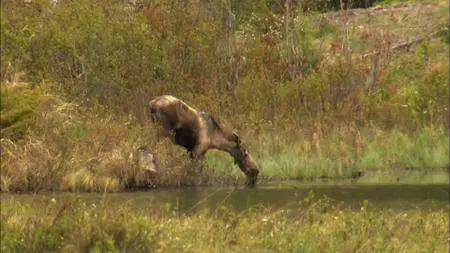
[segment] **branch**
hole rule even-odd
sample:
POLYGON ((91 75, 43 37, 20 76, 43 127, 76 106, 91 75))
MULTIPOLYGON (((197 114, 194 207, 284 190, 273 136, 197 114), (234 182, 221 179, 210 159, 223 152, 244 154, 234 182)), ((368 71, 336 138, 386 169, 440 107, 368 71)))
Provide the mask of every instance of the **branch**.
MULTIPOLYGON (((425 37, 420 38, 416 38, 407 42, 403 43, 400 43, 395 45, 390 48, 391 51, 406 49, 408 51, 412 45, 420 43, 425 40, 431 40, 437 37, 438 33, 436 32, 434 32, 425 37)), ((382 51, 375 51, 377 52, 368 53, 363 55, 362 57, 363 59, 370 56, 382 54, 382 51)))

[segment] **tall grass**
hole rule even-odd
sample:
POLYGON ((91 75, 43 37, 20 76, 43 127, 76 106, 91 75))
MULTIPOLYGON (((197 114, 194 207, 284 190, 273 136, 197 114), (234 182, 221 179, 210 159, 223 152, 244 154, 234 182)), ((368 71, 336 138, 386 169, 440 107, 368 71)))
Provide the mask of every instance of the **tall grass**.
MULTIPOLYGON (((397 129, 386 131, 376 127, 366 128, 361 133, 359 128, 346 128, 339 131, 330 131, 324 130, 320 133, 307 134, 303 133, 296 133, 282 134, 271 137, 263 135, 253 139, 252 136, 248 136, 250 146, 256 159, 260 163, 262 176, 272 178, 309 179, 322 178, 351 178, 356 172, 385 171, 391 171, 409 169, 425 170, 431 173, 447 168, 450 164, 449 157, 449 137, 446 129, 436 128, 424 128, 412 133, 406 133, 397 129)), ((211 165, 222 171, 228 171, 233 161, 221 155, 211 155, 209 159, 211 165)))
MULTIPOLYGON (((24 132, 15 132, 15 136, 2 138, 0 188, 2 192, 19 191, 61 190, 66 191, 117 191, 127 189, 148 189, 158 185, 187 185, 208 182, 208 177, 215 173, 206 170, 200 173, 200 165, 189 160, 185 152, 174 146, 168 138, 161 138, 158 126, 148 124, 139 124, 136 119, 131 116, 123 117, 112 116, 98 108, 94 111, 80 107, 76 104, 65 102, 56 97, 45 102, 30 110, 27 120, 18 121, 24 132), (137 150, 142 147, 146 147, 155 157, 158 169, 155 173, 147 170, 139 165, 137 150), (16 136, 18 140, 11 138, 16 136)), ((21 92, 27 94, 32 91, 32 86, 21 86, 16 92, 19 102, 17 111, 21 111, 21 105, 29 106, 27 102, 28 97, 20 97, 21 92)), ((10 103, 2 99, 2 109, 9 107, 10 103)), ((10 127, 15 127, 18 122, 12 122, 10 127)), ((9 94, 2 92, 2 98, 9 94)))
MULTIPOLYGON (((68 103, 47 92, 43 92, 45 98, 29 111, 29 116, 18 122, 11 122, 11 128, 18 124, 24 130, 14 132, 16 137, 2 138, 0 188, 2 192, 33 191, 115 191, 150 188, 164 186, 227 184, 244 180, 243 175, 228 154, 218 151, 209 152, 204 162, 190 160, 185 150, 176 146, 169 139, 162 136, 159 127, 148 122, 141 123, 130 115, 126 117, 111 116, 103 109, 87 110, 73 103, 68 103), (139 166, 137 151, 140 147, 147 147, 155 156, 157 167, 155 172, 148 171, 139 166)), ((383 171, 391 171, 407 169, 419 169, 433 173, 438 169, 449 168, 449 138, 446 130, 440 127, 426 127, 412 132, 399 129, 384 130, 374 125, 362 128, 349 124, 340 127, 316 124, 310 126, 306 125, 300 129, 280 129, 276 131, 271 130, 271 126, 260 125, 258 134, 256 130, 243 132, 243 137, 261 169, 261 178, 266 179, 298 179, 313 180, 319 178, 344 179, 376 170, 383 171)), ((27 96, 23 96, 15 108, 20 113, 22 105, 29 105, 27 96)), ((13 92, 28 94, 31 88, 23 85, 13 92)), ((5 100, 2 108, 8 108, 10 101, 5 100)), ((449 180, 432 180, 436 183, 445 183, 449 180)), ((13 90, 1 94, 7 97, 13 90)), ((448 173, 442 170, 436 172, 448 173)))
POLYGON ((248 209, 239 213, 231 211, 224 206, 214 210, 185 215, 178 214, 164 208, 153 212, 140 212, 124 204, 117 206, 102 205, 95 206, 76 199, 61 203, 56 200, 40 207, 35 207, 17 202, 12 198, 2 200, 1 221, 1 252, 35 252, 50 251, 73 252, 129 252, 246 252, 250 251, 261 252, 422 252, 446 252, 448 248, 448 215, 446 211, 415 210, 400 212, 389 209, 374 209, 367 203, 363 203, 359 209, 341 208, 338 204, 326 199, 317 199, 310 196, 292 207, 276 210, 262 208, 248 209), (114 213, 109 209, 114 207, 114 213))

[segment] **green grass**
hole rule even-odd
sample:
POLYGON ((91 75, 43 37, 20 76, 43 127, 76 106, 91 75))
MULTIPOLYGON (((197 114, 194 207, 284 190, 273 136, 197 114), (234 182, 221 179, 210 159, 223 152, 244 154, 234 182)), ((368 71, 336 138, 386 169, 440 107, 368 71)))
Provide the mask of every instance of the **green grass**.
MULTIPOLYGON (((358 135, 359 129, 349 129, 345 131, 334 131, 330 134, 314 139, 307 135, 302 136, 294 135, 288 138, 277 136, 273 138, 268 138, 261 136, 249 142, 250 149, 261 168, 261 176, 271 178, 305 179, 310 180, 318 178, 326 178, 337 179, 350 178, 354 172, 366 172, 379 171, 383 173, 391 171, 399 175, 409 178, 407 169, 419 169, 427 178, 434 173, 439 174, 440 182, 444 183, 448 182, 448 171, 441 170, 449 167, 449 137, 445 129, 425 128, 413 133, 406 133, 400 130, 384 131, 376 128, 363 130, 357 138, 353 137, 358 135)), ((235 176, 239 176, 240 172, 231 159, 224 153, 214 152, 207 156, 209 166, 221 172, 235 176)))
POLYGON ((448 2, 441 0, 384 0, 379 2, 380 5, 386 5, 402 3, 414 3, 431 4, 445 4, 448 2))
POLYGON ((388 209, 376 209, 366 202, 358 209, 343 208, 327 199, 319 199, 309 196, 293 207, 276 210, 261 208, 248 209, 238 213, 231 211, 225 206, 184 216, 164 207, 156 211, 140 212, 125 204, 118 206, 101 205, 97 206, 75 199, 62 203, 52 201, 42 206, 32 206, 20 203, 11 198, 2 201, 1 218, 1 252, 41 252, 46 251, 69 252, 251 252, 448 252, 448 215, 447 211, 415 210, 401 212, 388 209))
POLYGON ((367 172, 361 177, 354 181, 358 184, 412 184, 416 185, 421 184, 449 184, 449 174, 448 170, 435 170, 431 171, 421 170, 386 170, 382 171, 371 171, 367 172))

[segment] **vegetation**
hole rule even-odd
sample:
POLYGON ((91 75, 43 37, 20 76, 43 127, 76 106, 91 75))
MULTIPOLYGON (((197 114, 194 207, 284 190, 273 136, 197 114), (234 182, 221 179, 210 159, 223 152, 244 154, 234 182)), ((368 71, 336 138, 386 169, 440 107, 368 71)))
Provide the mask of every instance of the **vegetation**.
POLYGON ((250 250, 257 252, 424 252, 448 252, 448 227, 449 217, 445 211, 432 211, 416 210, 400 212, 389 209, 380 210, 372 207, 368 202, 362 203, 359 209, 342 208, 336 203, 328 199, 317 199, 311 195, 292 207, 275 210, 256 208, 237 213, 224 207, 214 210, 188 214, 178 214, 168 207, 152 213, 138 211, 123 204, 116 206, 88 204, 80 200, 73 199, 63 203, 54 200, 39 208, 18 202, 11 198, 4 200, 1 222, 1 252, 45 252, 49 251, 68 252, 247 252, 250 250), (115 212, 110 212, 108 208, 114 208, 115 212))
POLYGON ((54 199, 41 205, 19 202, 17 196, 5 192, 72 191, 113 192, 167 186, 242 184, 243 176, 230 157, 220 152, 209 152, 205 162, 191 161, 183 150, 161 136, 160 127, 148 123, 147 103, 156 95, 171 94, 232 124, 240 133, 261 168, 261 181, 275 179, 349 179, 361 183, 449 183, 449 60, 449 38, 448 2, 441 0, 414 1, 392 0, 375 1, 359 0, 296 0, 219 1, 101 0, 39 0, 25 1, 3 0, 1 4, 0 103, 1 152, 0 191, 1 204, 0 227, 0 252, 387 252, 448 252, 448 210, 418 209, 403 211, 375 208, 364 201, 358 209, 345 207, 328 199, 307 198, 281 209, 253 208, 238 212, 219 205, 217 209, 183 213, 168 204, 142 210, 125 203, 108 205, 105 199, 97 206, 76 198, 66 200, 54 199), (144 146, 156 155, 157 172, 142 170, 136 152, 144 146), (374 8, 352 9, 374 4, 382 4, 374 8))
MULTIPOLYGON (((46 108, 39 109, 33 119, 33 126, 29 127, 27 133, 20 141, 15 142, 7 138, 1 140, 3 150, 2 159, 1 189, 3 192, 52 190, 73 191, 115 191, 127 189, 151 188, 156 185, 184 185, 197 184, 208 179, 214 172, 199 173, 194 163, 178 148, 171 144, 169 140, 158 137, 158 131, 146 125, 137 124, 136 120, 132 118, 120 118, 108 116, 106 112, 100 113, 100 109, 89 110, 80 107, 75 104, 56 100, 50 100, 45 103, 46 108), (139 168, 135 150, 145 146, 151 147, 152 152, 157 153, 158 169, 159 174, 152 174, 139 168), (184 168, 191 168, 187 172, 184 168)), ((21 88, 25 93, 32 92, 29 88, 21 88)), ((10 101, 2 98, 2 103, 10 101)), ((6 92, 1 95, 11 96, 6 92)), ((28 96, 20 96, 19 100, 28 96)))
MULTIPOLYGON (((54 190, 65 191, 115 191, 151 188, 155 186, 173 185, 228 184, 243 179, 240 171, 229 156, 220 152, 212 152, 207 155, 206 167, 202 171, 195 162, 190 161, 184 151, 159 135, 159 130, 147 124, 141 124, 133 117, 106 116, 97 109, 91 110, 53 98, 41 89, 52 90, 52 87, 31 88, 26 86, 20 86, 13 91, 19 94, 39 93, 37 100, 45 101, 27 117, 33 124, 18 142, 4 137, 1 141, 3 151, 2 156, 1 190, 5 192, 54 190), (134 151, 142 146, 149 146, 155 154, 158 165, 158 173, 150 173, 139 170, 134 151)), ((369 172, 375 170, 392 171, 406 168, 417 169, 425 169, 435 173, 437 168, 445 167, 448 163, 448 137, 443 129, 429 126, 409 135, 397 129, 385 130, 374 128, 364 131, 348 124, 340 127, 333 126, 330 132, 326 126, 316 125, 316 129, 312 133, 307 130, 293 132, 288 138, 273 134, 259 134, 248 131, 245 135, 253 155, 262 166, 264 178, 304 179, 325 178, 348 178, 353 176, 355 172, 369 172)), ((409 183, 448 183, 448 173, 443 172, 440 177, 427 180, 423 177, 416 177, 409 183)), ((27 101, 28 96, 15 95, 18 101, 27 101)), ((15 102, 16 107, 22 104, 35 106, 31 103, 15 102)), ((1 99, 6 108, 10 100, 1 99)), ((7 90, 1 96, 12 97, 7 90)), ((23 108, 14 111, 25 111, 23 108)))
MULTIPOLYGON (((240 131, 261 167, 263 178, 349 178, 356 172, 418 168, 429 170, 449 168, 449 140, 448 3, 444 1, 429 1, 427 5, 419 3, 323 13, 328 10, 337 10, 339 1, 256 1, 249 5, 237 0, 215 3, 200 1, 57 1, 18 1, 2 0, 1 17, 1 169, 0 188, 2 192, 52 190, 83 191, 115 191, 164 185, 185 185, 229 183, 241 178, 239 171, 228 157, 213 151, 208 157, 205 168, 188 160, 181 149, 160 138, 158 129, 148 124, 146 106, 152 97, 162 94, 172 94, 229 122, 240 131), (147 146, 155 153, 160 166, 158 173, 150 175, 140 171, 132 154, 140 146, 147 146)), ((346 1, 352 6, 361 6, 362 1, 346 1)), ((445 176, 439 182, 449 182, 445 176)))

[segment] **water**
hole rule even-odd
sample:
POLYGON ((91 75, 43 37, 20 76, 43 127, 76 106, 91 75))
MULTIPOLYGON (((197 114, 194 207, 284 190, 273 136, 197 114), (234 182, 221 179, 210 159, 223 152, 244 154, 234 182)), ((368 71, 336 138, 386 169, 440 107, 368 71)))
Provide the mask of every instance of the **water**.
POLYGON ((61 204, 78 198, 90 205, 100 205, 104 204, 109 208, 113 209, 120 206, 131 206, 134 210, 146 213, 166 210, 182 213, 191 213, 203 210, 214 210, 221 206, 225 206, 237 212, 260 207, 273 209, 290 208, 294 207, 312 192, 318 198, 326 196, 336 203, 345 207, 354 208, 359 208, 362 202, 367 200, 371 208, 388 208, 400 211, 417 210, 449 210, 449 185, 347 185, 288 183, 284 182, 278 184, 274 183, 254 188, 214 188, 210 187, 196 188, 166 189, 143 192, 113 193, 102 194, 98 193, 52 193, 32 195, 28 194, 2 194, 0 198, 4 201, 10 199, 32 205, 47 205, 53 202, 61 204))

